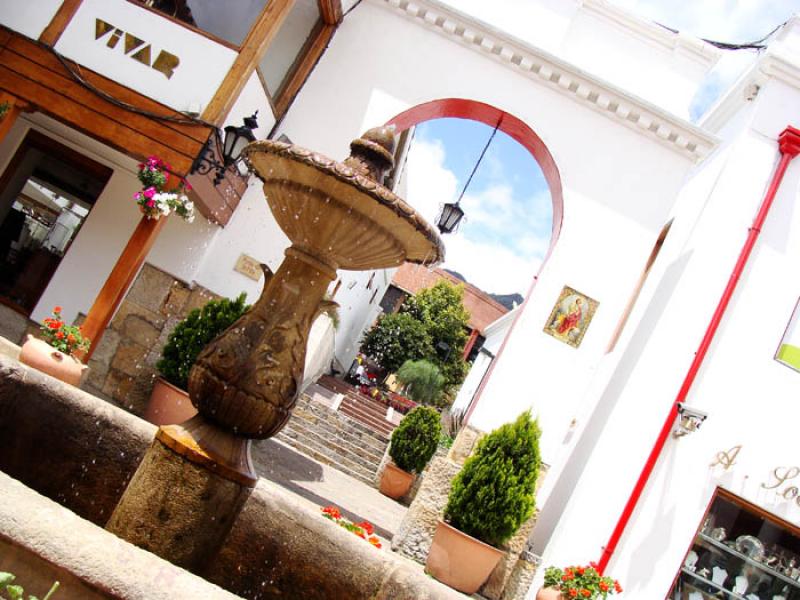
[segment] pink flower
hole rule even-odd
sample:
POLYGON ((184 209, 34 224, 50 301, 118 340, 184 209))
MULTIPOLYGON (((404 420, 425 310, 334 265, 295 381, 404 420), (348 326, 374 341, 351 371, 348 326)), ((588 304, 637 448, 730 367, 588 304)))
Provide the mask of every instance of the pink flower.
POLYGON ((151 208, 155 206, 155 201, 151 199, 149 199, 148 201, 147 199, 146 205, 151 208))
POLYGON ((150 187, 149 187, 143 191, 144 196, 149 199, 152 199, 157 192, 156 188, 152 186, 150 187))

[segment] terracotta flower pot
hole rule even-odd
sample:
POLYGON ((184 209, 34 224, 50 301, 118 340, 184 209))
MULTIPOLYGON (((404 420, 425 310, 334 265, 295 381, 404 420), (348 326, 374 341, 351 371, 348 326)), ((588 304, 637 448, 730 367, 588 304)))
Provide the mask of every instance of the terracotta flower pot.
POLYGON ((150 400, 144 418, 155 425, 168 425, 181 423, 196 415, 197 411, 193 406, 187 392, 173 385, 164 379, 159 377, 156 381, 151 393, 150 400))
POLYGON ((559 590, 556 590, 555 588, 541 587, 536 596, 535 600, 564 600, 559 590))
POLYGON ((393 499, 398 500, 407 494, 411 487, 415 479, 415 475, 402 470, 391 462, 388 462, 385 467, 381 477, 379 491, 383 494, 393 499))
POLYGON ((439 521, 426 562, 426 571, 443 583, 465 594, 475 594, 491 574, 503 555, 503 551, 482 542, 452 527, 443 521, 439 521))
POLYGON ((60 380, 78 387, 88 370, 88 366, 76 359, 57 350, 46 342, 36 338, 29 334, 21 349, 19 360, 23 363, 60 380))

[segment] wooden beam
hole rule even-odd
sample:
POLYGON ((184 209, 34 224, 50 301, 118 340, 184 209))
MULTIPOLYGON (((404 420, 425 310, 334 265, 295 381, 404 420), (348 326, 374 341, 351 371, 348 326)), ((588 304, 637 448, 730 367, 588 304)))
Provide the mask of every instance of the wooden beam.
POLYGON ((343 17, 342 5, 341 0, 319 0, 319 8, 323 22, 328 25, 338 25, 341 21, 343 17))
POLYGON ((151 219, 143 216, 122 252, 92 306, 82 327, 82 333, 91 340, 91 345, 82 360, 87 363, 96 349, 103 334, 137 274, 142 266, 160 231, 166 221, 166 217, 151 219))
MULTIPOLYGON (((38 110, 128 155, 140 159, 155 153, 171 164, 176 174, 186 174, 212 129, 201 124, 170 122, 130 111, 100 96, 75 80, 54 54, 44 47, 20 35, 0 29, 0 91, 8 91, 18 98, 36 105, 38 110)), ((157 102, 89 70, 81 68, 81 76, 93 87, 121 101, 157 115, 185 117, 157 102)))
POLYGON ((51 47, 55 46, 60 37, 81 5, 83 0, 64 0, 62 4, 51 21, 39 37, 39 41, 51 47))
POLYGON ((336 29, 337 26, 321 24, 311 36, 308 44, 299 55, 298 62, 291 71, 291 75, 281 90, 275 103, 276 118, 280 119, 288 109, 325 51, 336 29))
POLYGON ((13 126, 20 114, 31 109, 31 105, 28 103, 7 92, 0 92, 0 106, 7 106, 6 112, 0 120, 0 143, 2 141, 13 126))
POLYGON ((238 56, 228 73, 202 115, 203 120, 219 125, 222 123, 236 100, 294 4, 295 0, 270 0, 258 19, 251 29, 244 41, 238 56))

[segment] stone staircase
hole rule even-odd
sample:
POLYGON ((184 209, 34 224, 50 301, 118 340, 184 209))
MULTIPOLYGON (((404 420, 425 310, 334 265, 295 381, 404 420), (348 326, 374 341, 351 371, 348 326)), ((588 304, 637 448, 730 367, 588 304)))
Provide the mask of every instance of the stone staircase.
POLYGON ((299 398, 292 415, 286 426, 275 438, 300 452, 322 463, 333 467, 369 485, 376 485, 377 473, 389 441, 389 436, 332 409, 328 404, 329 398, 317 386, 313 386, 299 398))
POLYGON ((338 409, 342 413, 383 435, 389 438, 397 423, 386 420, 388 407, 382 402, 364 395, 348 384, 330 376, 323 376, 318 381, 318 385, 332 391, 343 395, 344 397, 338 409))

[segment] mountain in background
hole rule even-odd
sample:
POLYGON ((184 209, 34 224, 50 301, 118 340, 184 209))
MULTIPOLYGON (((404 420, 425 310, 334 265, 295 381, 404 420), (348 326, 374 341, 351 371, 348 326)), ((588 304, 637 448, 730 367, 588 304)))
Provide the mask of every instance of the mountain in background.
MULTIPOLYGON (((482 290, 493 299, 510 310, 522 303, 524 299, 522 295, 518 293, 502 294, 498 294, 487 292, 486 290, 482 290)), ((442 269, 460 280, 469 283, 463 275, 456 271, 448 269, 442 269)))

